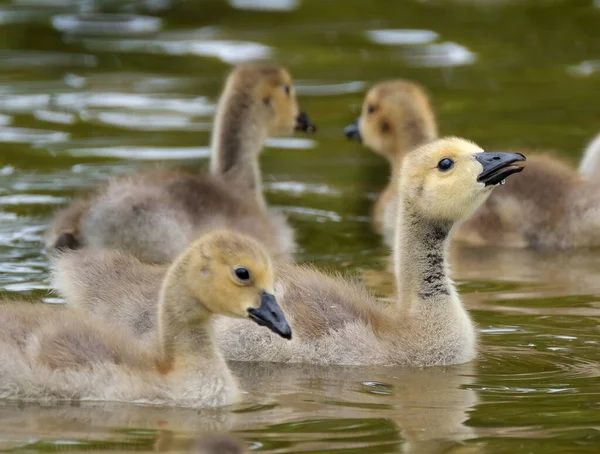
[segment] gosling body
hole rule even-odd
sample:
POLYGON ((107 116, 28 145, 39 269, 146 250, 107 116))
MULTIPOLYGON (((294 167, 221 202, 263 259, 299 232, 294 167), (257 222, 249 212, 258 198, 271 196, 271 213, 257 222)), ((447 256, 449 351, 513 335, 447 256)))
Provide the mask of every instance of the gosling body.
POLYGON ((113 180, 100 192, 86 201, 77 201, 70 207, 58 213, 50 229, 47 245, 49 249, 101 248, 105 247, 122 249, 147 262, 170 262, 201 233, 218 227, 231 229, 250 235, 264 244, 270 254, 279 258, 290 257, 294 246, 294 233, 283 215, 267 207, 262 191, 262 180, 258 160, 265 140, 269 135, 290 134, 294 129, 313 130, 313 126, 305 115, 299 112, 290 75, 285 69, 273 66, 246 64, 235 68, 228 78, 218 106, 213 130, 210 173, 202 175, 180 172, 150 172, 113 180))
MULTIPOLYGON (((6 302, 0 306, 0 398, 38 401, 83 400, 120 401, 201 408, 228 405, 238 401, 240 395, 237 383, 213 339, 213 331, 209 320, 213 314, 223 314, 229 317, 250 317, 288 337, 292 334, 272 294, 273 274, 269 258, 257 242, 230 232, 214 232, 203 236, 183 253, 162 275, 163 279, 154 305, 147 309, 153 313, 154 344, 152 349, 122 325, 92 319, 70 308, 28 303, 6 302), (254 276, 252 283, 236 282, 230 273, 241 266, 254 276)), ((68 253, 56 260, 73 260, 68 253)))

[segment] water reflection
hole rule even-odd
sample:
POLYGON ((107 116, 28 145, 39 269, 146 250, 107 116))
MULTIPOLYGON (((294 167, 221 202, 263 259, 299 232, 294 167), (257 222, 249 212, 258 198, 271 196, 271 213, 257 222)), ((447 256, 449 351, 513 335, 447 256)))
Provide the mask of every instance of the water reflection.
POLYGON ((374 42, 379 44, 390 45, 404 45, 425 44, 435 41, 439 35, 431 30, 406 30, 398 29, 396 30, 372 30, 367 32, 368 38, 374 42))
POLYGON ((586 76, 584 77, 590 76, 600 71, 600 60, 590 60, 588 61, 584 61, 576 65, 571 66, 568 68, 570 73, 580 76, 586 76))
POLYGON ((299 0, 228 0, 231 6, 238 9, 249 10, 284 11, 291 11, 297 9, 300 3, 299 0))
POLYGON ((64 132, 45 130, 39 130, 23 128, 4 127, 0 129, 0 142, 25 143, 33 144, 43 142, 55 142, 68 140, 69 134, 64 132))
POLYGON ((218 58, 226 63, 232 64, 267 58, 272 54, 272 48, 259 43, 243 41, 209 40, 195 39, 191 37, 187 39, 173 39, 158 36, 152 39, 145 40, 137 39, 84 39, 80 42, 85 48, 91 51, 131 53, 159 54, 179 56, 189 55, 218 58))
POLYGON ((444 452, 448 448, 474 436, 473 429, 465 425, 469 412, 477 402, 476 393, 469 389, 475 379, 473 365, 429 370, 407 370, 398 368, 320 367, 309 365, 289 365, 245 363, 233 363, 232 367, 248 395, 246 402, 225 410, 194 411, 181 409, 108 403, 47 406, 6 404, 0 407, 0 419, 11 434, 3 437, 0 449, 34 448, 31 440, 43 439, 47 444, 62 440, 75 443, 97 438, 131 449, 143 442, 147 450, 173 451, 188 449, 198 432, 234 431, 249 442, 258 444, 268 450, 293 446, 296 450, 368 449, 378 446, 395 452, 399 446, 405 453, 429 453, 444 452))
POLYGON ((81 157, 86 156, 107 157, 136 160, 172 160, 193 159, 208 158, 210 155, 210 148, 206 147, 191 147, 187 148, 181 147, 144 147, 128 146, 130 147, 73 148, 67 149, 67 153, 71 156, 77 156, 81 157))
POLYGON ((0 69, 18 69, 37 67, 46 67, 50 66, 59 67, 93 67, 97 65, 97 59, 94 55, 78 54, 73 54, 54 52, 26 51, 22 50, 18 51, 6 50, 0 50, 0 69))
POLYGON ((84 14, 80 15, 57 15, 52 18, 52 25, 59 31, 75 34, 94 35, 106 35, 110 36, 119 35, 128 36, 158 32, 162 26, 162 21, 160 18, 122 14, 84 14))
POLYGON ((465 47, 456 43, 450 42, 444 42, 439 44, 433 44, 406 49, 403 55, 407 62, 413 66, 432 67, 446 67, 459 66, 471 64, 476 60, 476 55, 465 47))

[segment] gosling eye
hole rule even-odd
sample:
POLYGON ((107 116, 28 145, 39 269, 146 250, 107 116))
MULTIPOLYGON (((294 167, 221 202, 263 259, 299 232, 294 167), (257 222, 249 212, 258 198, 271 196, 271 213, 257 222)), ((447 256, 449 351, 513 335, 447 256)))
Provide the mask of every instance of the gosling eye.
POLYGON ((437 167, 440 171, 444 172, 449 170, 454 166, 454 162, 452 159, 448 158, 443 158, 438 162, 437 167))
POLYGON ((245 283, 249 283, 251 279, 251 275, 248 269, 244 267, 237 267, 234 269, 234 273, 236 277, 240 282, 245 283))
POLYGON ((268 106, 270 105, 270 97, 267 97, 263 98, 263 103, 268 106))
POLYGON ((380 129, 382 133, 387 133, 390 129, 389 123, 385 121, 382 121, 380 125, 380 129))
POLYGON ((286 95, 289 96, 291 91, 290 85, 286 84, 283 84, 282 87, 283 90, 286 95))
POLYGON ((375 112, 376 109, 374 105, 370 104, 367 109, 368 113, 371 114, 374 112, 375 112))

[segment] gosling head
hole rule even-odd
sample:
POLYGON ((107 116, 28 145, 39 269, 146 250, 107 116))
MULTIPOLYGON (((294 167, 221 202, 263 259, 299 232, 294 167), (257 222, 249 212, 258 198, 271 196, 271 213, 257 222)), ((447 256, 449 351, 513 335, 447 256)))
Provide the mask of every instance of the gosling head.
POLYGON ((368 91, 363 103, 361 114, 355 122, 344 129, 344 133, 348 138, 360 141, 377 153, 389 159, 393 160, 420 145, 437 137, 437 125, 427 96, 424 90, 416 84, 401 80, 381 82, 368 91))
POLYGON ((254 239, 229 231, 215 231, 204 235, 192 245, 187 254, 186 283, 193 295, 211 313, 237 318, 248 318, 287 339, 291 339, 291 329, 274 295, 274 275, 271 260, 262 247, 254 239))
POLYGON ((314 132, 316 128, 305 112, 300 112, 296 98, 295 88, 290 74, 285 68, 267 64, 243 64, 236 67, 229 76, 226 89, 230 86, 230 93, 247 94, 250 98, 253 109, 252 114, 256 120, 265 124, 268 136, 273 136, 290 134, 295 130, 314 132))
POLYGON ((460 221, 468 216, 483 203, 497 185, 502 184, 509 175, 522 171, 524 167, 525 156, 519 153, 485 152, 474 143, 458 138, 451 137, 437 140, 422 146, 408 154, 403 158, 399 187, 401 197, 416 212, 427 219, 454 223, 460 221))

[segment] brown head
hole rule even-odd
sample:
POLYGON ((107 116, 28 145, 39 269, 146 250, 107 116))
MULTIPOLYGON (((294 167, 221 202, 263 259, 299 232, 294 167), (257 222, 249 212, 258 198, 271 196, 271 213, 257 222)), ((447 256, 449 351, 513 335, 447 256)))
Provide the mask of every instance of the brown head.
POLYGON ((203 235, 184 252, 181 258, 185 272, 184 280, 188 293, 203 305, 201 310, 207 310, 211 313, 237 318, 249 318, 285 338, 291 339, 291 330, 283 313, 274 296, 274 274, 271 260, 262 247, 255 240, 231 231, 217 230, 203 235))
POLYGON ((519 153, 485 152, 474 143, 460 138, 450 137, 431 142, 407 154, 403 160, 398 188, 400 198, 422 217, 432 220, 458 222, 468 216, 486 200, 493 188, 504 182, 506 177, 523 170, 525 157, 519 153))
POLYGON ((237 66, 228 77, 225 88, 222 102, 230 104, 229 114, 235 114, 235 109, 249 108, 254 121, 265 125, 268 136, 291 134, 295 130, 313 132, 316 128, 310 121, 305 113, 300 112, 291 75, 285 68, 269 64, 248 63, 237 66))
POLYGON ((402 80, 381 82, 369 90, 364 100, 360 117, 351 125, 345 128, 344 132, 347 137, 361 141, 375 152, 382 155, 393 162, 398 158, 417 147, 436 138, 438 133, 435 118, 428 97, 423 88, 416 84, 402 80))

